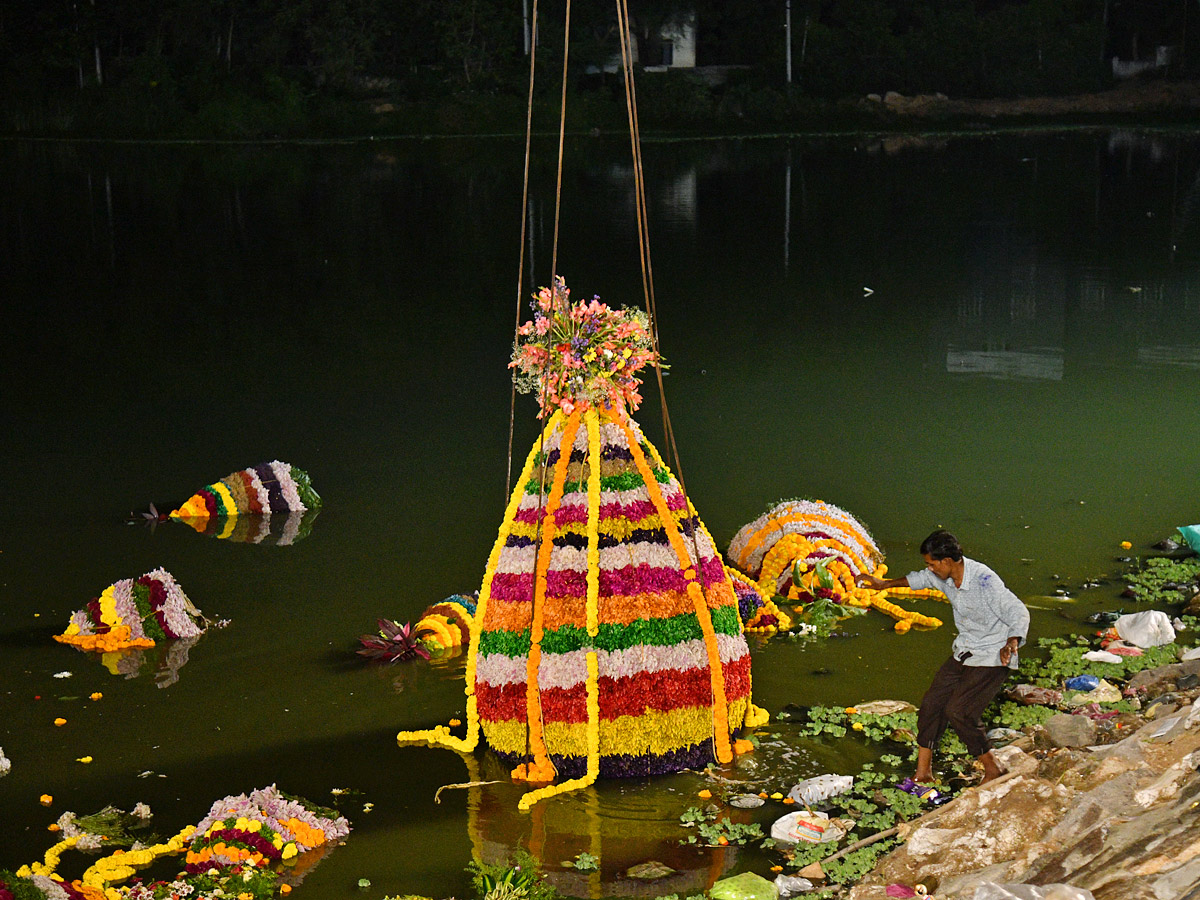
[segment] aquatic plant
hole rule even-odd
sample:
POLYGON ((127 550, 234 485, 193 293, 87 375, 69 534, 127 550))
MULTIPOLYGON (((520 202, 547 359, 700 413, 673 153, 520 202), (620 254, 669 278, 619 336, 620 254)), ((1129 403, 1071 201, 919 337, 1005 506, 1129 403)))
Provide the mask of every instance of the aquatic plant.
POLYGON ((393 620, 380 618, 377 622, 379 630, 377 635, 366 634, 359 637, 362 647, 355 652, 369 660, 389 663, 417 658, 430 659, 430 653, 423 645, 421 640, 428 632, 423 629, 415 631, 409 623, 401 624, 393 620))

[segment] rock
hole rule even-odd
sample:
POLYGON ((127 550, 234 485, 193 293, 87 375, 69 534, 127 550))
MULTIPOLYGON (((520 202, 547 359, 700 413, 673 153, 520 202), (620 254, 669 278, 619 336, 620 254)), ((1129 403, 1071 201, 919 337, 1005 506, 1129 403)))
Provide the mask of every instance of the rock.
POLYGON ((1162 719, 1176 712, 1179 708, 1177 704, 1173 703, 1164 703, 1160 701, 1154 701, 1145 711, 1145 716, 1149 719, 1162 719))
POLYGON ((889 91, 884 94, 883 101, 884 105, 891 107, 902 105, 905 101, 905 97, 900 93, 893 91, 889 91))
POLYGON ((879 94, 875 93, 871 93, 866 95, 866 99, 871 102, 878 103, 883 103, 883 98, 879 94))
POLYGON ((1196 674, 1188 673, 1179 677, 1176 682, 1176 688, 1181 691, 1185 691, 1190 690, 1200 684, 1200 677, 1196 674))
POLYGON ((652 860, 631 867, 625 872, 626 877, 642 881, 652 881, 667 877, 676 873, 676 870, 660 862, 652 860))
POLYGON ((814 862, 800 869, 797 874, 807 879, 818 881, 825 881, 825 874, 819 862, 814 862))
POLYGON ((1152 687, 1162 687, 1158 694, 1167 689, 1166 685, 1173 682, 1184 673, 1183 666, 1180 662, 1140 671, 1134 674, 1129 680, 1126 687, 1127 692, 1141 691, 1149 693, 1152 687))
POLYGON ((912 712, 917 710, 913 704, 904 701, 888 700, 878 700, 865 703, 856 704, 855 708, 862 714, 877 715, 881 716, 904 712, 912 712))
POLYGON ((1044 723, 1044 729, 1052 745, 1058 747, 1082 747, 1090 745, 1095 739, 1096 731, 1094 722, 1085 716, 1076 716, 1068 714, 1057 714, 1044 723))

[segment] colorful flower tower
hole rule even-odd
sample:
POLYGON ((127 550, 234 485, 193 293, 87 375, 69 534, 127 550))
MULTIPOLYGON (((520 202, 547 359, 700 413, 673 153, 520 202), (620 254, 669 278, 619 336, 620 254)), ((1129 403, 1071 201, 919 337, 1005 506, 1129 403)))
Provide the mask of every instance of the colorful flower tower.
POLYGON ((609 308, 597 300, 569 305, 567 288, 558 280, 537 294, 534 320, 520 328, 512 364, 519 389, 536 392, 546 423, 525 464, 489 558, 471 628, 466 677, 468 726, 465 739, 454 738, 446 728, 399 734, 400 741, 424 740, 470 751, 481 735, 494 751, 515 766, 513 779, 539 783, 571 779, 525 794, 520 807, 601 778, 661 774, 732 759, 735 731, 766 719, 751 703, 750 659, 731 582, 714 543, 677 481, 627 411, 640 404, 638 369, 658 361, 644 314, 609 308))

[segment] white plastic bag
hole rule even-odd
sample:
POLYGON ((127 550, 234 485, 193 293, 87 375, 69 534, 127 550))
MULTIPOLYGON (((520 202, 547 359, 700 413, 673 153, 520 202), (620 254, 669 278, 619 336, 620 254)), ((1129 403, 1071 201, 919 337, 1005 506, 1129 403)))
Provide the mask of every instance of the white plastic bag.
POLYGON ((853 777, 830 774, 824 774, 800 782, 791 788, 788 796, 794 801, 799 804, 810 806, 826 799, 847 792, 853 785, 853 777))
POLYGON ((797 876, 780 874, 774 880, 774 884, 778 891, 781 898, 786 898, 794 895, 812 890, 814 886, 808 879, 797 876))
POLYGON ((803 841, 809 843, 822 843, 840 840, 845 834, 845 830, 830 820, 826 813, 799 811, 786 814, 775 821, 771 828, 771 837, 776 841, 793 844, 803 841))
POLYGON ((1142 648, 1157 646, 1173 642, 1175 638, 1175 631, 1167 614, 1157 610, 1148 610, 1142 612, 1120 616, 1113 625, 1121 639, 1142 648))
POLYGON ((987 882, 977 886, 973 900, 1095 900, 1093 894, 1088 890, 1064 884, 1039 885, 1017 884, 998 884, 987 882))

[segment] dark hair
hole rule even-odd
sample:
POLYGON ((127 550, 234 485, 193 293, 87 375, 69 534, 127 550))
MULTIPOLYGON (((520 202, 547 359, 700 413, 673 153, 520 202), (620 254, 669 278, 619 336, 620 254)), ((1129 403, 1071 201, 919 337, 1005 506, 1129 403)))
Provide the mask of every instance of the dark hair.
POLYGON ((961 561, 963 557, 963 553, 956 537, 948 531, 940 530, 932 533, 922 542, 920 549, 921 554, 930 556, 933 560, 950 559, 956 562, 961 561))

